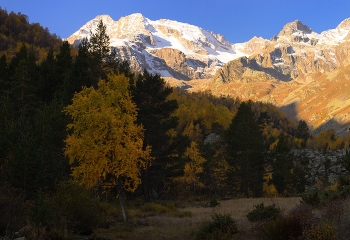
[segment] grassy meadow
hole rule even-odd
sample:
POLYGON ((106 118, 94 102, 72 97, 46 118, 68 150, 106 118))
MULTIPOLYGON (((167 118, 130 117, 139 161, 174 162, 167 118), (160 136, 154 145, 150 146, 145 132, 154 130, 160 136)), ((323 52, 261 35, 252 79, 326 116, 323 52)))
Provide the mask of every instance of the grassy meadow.
POLYGON ((141 240, 170 239, 195 239, 195 234, 203 223, 210 220, 212 215, 217 214, 230 214, 236 222, 239 229, 240 233, 235 236, 235 239, 257 239, 251 230, 254 226, 246 217, 247 213, 253 209, 255 205, 262 203, 266 205, 270 205, 274 204, 281 209, 282 213, 291 211, 294 207, 300 203, 301 198, 297 197, 290 198, 242 198, 218 201, 219 205, 212 207, 207 207, 209 202, 204 201, 172 202, 150 203, 138 207, 134 205, 129 205, 129 223, 125 224, 114 222, 109 229, 98 229, 93 236, 99 239, 137 239, 141 240))

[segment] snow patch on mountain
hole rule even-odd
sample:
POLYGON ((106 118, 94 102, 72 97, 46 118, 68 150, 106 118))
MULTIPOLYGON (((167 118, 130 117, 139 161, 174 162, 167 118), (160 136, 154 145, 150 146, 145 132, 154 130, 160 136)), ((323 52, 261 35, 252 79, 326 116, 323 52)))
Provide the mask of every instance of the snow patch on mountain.
POLYGON ((140 59, 140 55, 136 54, 127 57, 127 54, 119 53, 140 69, 141 65, 153 73, 159 73, 163 76, 176 77, 165 70, 166 66, 161 66, 153 63, 158 61, 153 53, 157 50, 167 48, 175 49, 186 55, 186 59, 192 59, 197 60, 206 64, 211 63, 211 66, 199 66, 190 60, 186 61, 189 67, 195 72, 202 73, 196 76, 203 76, 207 78, 214 74, 216 70, 226 63, 242 56, 248 55, 235 48, 235 45, 227 41, 223 36, 190 24, 164 19, 154 21, 146 18, 140 13, 136 13, 128 16, 122 17, 116 22, 108 15, 101 15, 96 17, 87 23, 69 37, 68 41, 73 44, 79 44, 83 38, 89 38, 91 33, 95 32, 99 21, 102 20, 106 27, 106 31, 110 38, 110 45, 116 49, 121 49, 130 48, 129 52, 138 52, 144 54, 144 58, 140 59))

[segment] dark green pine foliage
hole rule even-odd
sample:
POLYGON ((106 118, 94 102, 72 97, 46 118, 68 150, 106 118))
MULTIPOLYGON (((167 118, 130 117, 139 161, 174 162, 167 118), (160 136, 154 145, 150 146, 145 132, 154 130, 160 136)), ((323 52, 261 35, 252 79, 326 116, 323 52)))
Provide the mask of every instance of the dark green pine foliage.
MULTIPOLYGON (((63 105, 57 102, 52 98, 56 88, 51 84, 57 72, 51 69, 55 69, 55 62, 52 51, 48 53, 47 59, 39 66, 36 65, 34 56, 31 50, 28 51, 26 45, 23 44, 20 50, 12 59, 7 68, 8 72, 0 75, 5 78, 5 88, 0 90, 2 93, 0 99, 2 107, 0 111, 1 125, 0 136, 0 179, 8 183, 12 186, 23 190, 28 198, 32 198, 38 189, 49 190, 60 180, 68 175, 69 171, 68 164, 63 154, 66 121, 62 111, 63 105), (46 92, 48 95, 41 95, 46 92)), ((6 69, 6 64, 0 61, 0 68, 6 69)))
POLYGON ((108 56, 110 55, 110 39, 106 32, 106 26, 104 25, 102 20, 100 20, 100 21, 95 32, 94 33, 90 32, 91 38, 90 36, 89 43, 89 51, 91 55, 91 61, 93 74, 94 74, 96 79, 100 79, 101 78, 106 79, 106 73, 104 70, 104 65, 106 64, 108 56))
POLYGON ((8 125, 10 131, 9 146, 4 157, 3 173, 3 177, 15 187, 23 190, 26 194, 27 198, 32 198, 40 188, 44 191, 52 190, 56 183, 69 175, 69 165, 67 160, 64 156, 62 151, 64 142, 63 140, 65 136, 63 115, 61 110, 62 106, 55 102, 48 104, 43 104, 37 108, 33 117, 27 117, 22 115, 18 118, 11 121, 8 125))
POLYGON ((56 81, 57 85, 56 94, 63 98, 63 94, 65 79, 68 79, 70 70, 71 70, 72 64, 71 48, 70 44, 66 41, 64 41, 61 46, 59 52, 56 56, 56 68, 57 66, 56 73, 56 81))
POLYGON ((11 84, 10 91, 10 97, 13 102, 14 110, 17 114, 20 112, 26 114, 32 114, 34 109, 38 105, 38 100, 36 95, 37 87, 36 81, 39 77, 38 76, 38 68, 35 62, 35 58, 32 51, 28 51, 26 46, 27 45, 23 44, 20 50, 11 61, 9 65, 9 75, 11 84))
POLYGON ((91 56, 89 52, 89 43, 87 39, 83 39, 79 46, 78 50, 78 54, 71 68, 68 76, 64 80, 64 94, 63 92, 64 101, 67 105, 71 100, 75 92, 81 91, 82 87, 85 86, 90 87, 95 81, 93 75, 91 71, 91 56))
POLYGON ((304 192, 306 183, 305 176, 305 171, 303 167, 293 164, 293 154, 289 151, 291 151, 292 139, 285 134, 281 133, 278 140, 278 144, 271 154, 273 161, 272 163, 273 169, 272 179, 270 181, 275 187, 279 194, 292 194, 304 192))
POLYGON ((349 172, 350 172, 350 153, 347 149, 345 155, 340 158, 342 166, 349 172))
POLYGON ((237 113, 233 119, 226 132, 225 137, 227 144, 227 152, 229 156, 228 162, 232 168, 230 172, 229 180, 232 185, 237 185, 240 193, 248 197, 251 196, 258 197, 262 195, 263 189, 264 159, 264 151, 263 138, 260 132, 259 126, 251 109, 251 101, 247 102, 242 102, 239 107, 237 113))
POLYGON ((51 48, 48 53, 46 59, 41 63, 40 68, 40 87, 38 91, 38 95, 41 99, 42 101, 47 103, 52 101, 55 92, 57 88, 58 87, 59 87, 56 81, 57 80, 56 75, 57 77, 56 62, 54 56, 53 49, 51 48))
POLYGON ((6 55, 2 55, 0 59, 0 86, 1 96, 3 96, 4 92, 5 91, 9 89, 9 80, 8 76, 9 72, 8 71, 8 67, 6 55))
POLYGON ((292 157, 289 153, 290 151, 288 138, 282 133, 281 133, 278 140, 278 143, 272 154, 274 159, 272 163, 273 169, 272 179, 271 179, 270 183, 274 184, 275 187, 279 194, 283 194, 287 189, 288 185, 290 185, 292 180, 292 176, 291 169, 293 168, 293 164, 292 157))
POLYGON ((298 124, 298 125, 295 136, 303 140, 302 145, 302 147, 305 147, 306 143, 310 136, 311 136, 310 131, 307 124, 304 120, 300 120, 298 124))
POLYGON ((167 98, 172 92, 172 88, 167 86, 166 85, 164 80, 157 74, 153 75, 144 70, 143 74, 138 75, 135 84, 131 84, 131 89, 133 100, 136 104, 138 108, 138 113, 137 122, 145 127, 145 135, 144 146, 150 145, 154 148, 153 153, 160 155, 157 151, 161 151, 163 143, 161 142, 168 138, 166 132, 168 130, 177 127, 177 118, 169 116, 178 108, 177 100, 167 100, 167 98))
POLYGON ((171 115, 178 107, 177 100, 167 100, 167 98, 172 92, 172 88, 167 86, 164 80, 158 74, 153 75, 144 70, 143 74, 138 75, 135 82, 131 82, 130 87, 131 93, 138 109, 137 122, 138 124, 142 124, 145 130, 144 137, 144 147, 148 146, 152 146, 152 152, 151 154, 155 159, 150 167, 146 169, 143 175, 143 191, 145 196, 145 200, 149 202, 149 193, 151 185, 155 186, 160 179, 162 174, 164 173, 165 165, 164 163, 168 157, 171 151, 183 144, 173 140, 170 144, 170 138, 167 133, 168 130, 175 129, 178 123, 178 119, 175 117, 171 117, 171 115))

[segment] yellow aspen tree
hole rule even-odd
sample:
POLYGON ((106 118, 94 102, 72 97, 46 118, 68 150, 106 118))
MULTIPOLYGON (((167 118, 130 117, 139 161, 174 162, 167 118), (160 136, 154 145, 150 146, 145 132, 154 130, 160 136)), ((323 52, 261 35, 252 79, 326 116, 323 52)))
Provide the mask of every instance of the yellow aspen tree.
POLYGON ((72 175, 76 181, 88 188, 101 187, 107 190, 113 187, 118 187, 119 191, 119 197, 123 212, 124 221, 127 221, 125 206, 121 195, 124 190, 133 192, 141 182, 140 171, 150 164, 151 159, 150 154, 150 147, 143 148, 143 140, 144 130, 141 125, 136 125, 135 122, 137 115, 136 106, 132 101, 128 90, 128 86, 129 79, 121 75, 108 75, 108 81, 100 80, 96 89, 92 87, 84 87, 81 92, 75 94, 71 105, 67 106, 64 111, 67 115, 71 116, 72 122, 67 127, 70 133, 65 141, 66 145, 65 149, 65 153, 69 158, 72 169, 72 175))

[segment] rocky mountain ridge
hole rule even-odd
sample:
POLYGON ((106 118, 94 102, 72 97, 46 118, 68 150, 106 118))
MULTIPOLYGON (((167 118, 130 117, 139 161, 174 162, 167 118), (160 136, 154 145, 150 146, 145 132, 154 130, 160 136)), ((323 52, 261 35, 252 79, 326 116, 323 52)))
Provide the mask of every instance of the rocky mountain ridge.
POLYGON ((263 46, 248 57, 244 57, 231 61, 222 67, 207 84, 207 88, 211 89, 215 95, 225 93, 243 99, 251 99, 257 101, 269 102, 278 106, 295 120, 302 119, 306 120, 311 128, 315 133, 333 127, 339 135, 345 134, 349 128, 350 116, 348 112, 349 108, 350 91, 348 85, 349 78, 350 42, 350 18, 340 23, 336 29, 328 30, 318 34, 314 32, 307 26, 297 20, 284 26, 280 33, 270 40, 266 40, 263 46))
POLYGON ((153 73, 158 73, 165 77, 171 77, 184 80, 207 78, 211 77, 219 68, 229 61, 242 56, 247 55, 239 50, 235 50, 235 46, 226 40, 222 35, 214 33, 192 25, 164 19, 153 21, 145 17, 139 13, 121 17, 118 21, 114 21, 110 16, 106 15, 98 16, 84 25, 67 39, 70 44, 78 44, 84 37, 89 38, 90 32, 94 32, 100 20, 102 20, 106 26, 106 31, 110 38, 110 45, 115 48, 120 57, 129 61, 134 71, 142 71, 144 68, 153 73))
POLYGON ((269 40, 255 37, 247 42, 234 44, 229 42, 222 36, 192 25, 164 19, 153 21, 139 14, 132 14, 115 21, 107 15, 97 16, 68 38, 69 43, 76 44, 96 29, 98 23, 101 19, 107 27, 107 33, 110 37, 112 46, 116 49, 119 57, 129 60, 134 71, 140 71, 144 68, 153 73, 158 73, 169 81, 172 85, 182 87, 190 91, 197 91, 210 90, 213 94, 237 97, 242 99, 267 102, 277 105, 290 116, 296 120, 302 119, 307 121, 311 129, 316 133, 327 128, 334 128, 339 136, 347 132, 350 124, 350 93, 348 84, 350 73, 350 25, 350 18, 344 20, 335 29, 331 29, 318 34, 299 20, 286 24, 278 34, 269 40))

